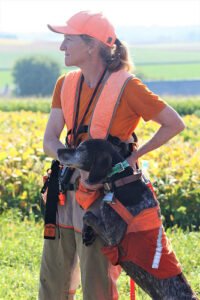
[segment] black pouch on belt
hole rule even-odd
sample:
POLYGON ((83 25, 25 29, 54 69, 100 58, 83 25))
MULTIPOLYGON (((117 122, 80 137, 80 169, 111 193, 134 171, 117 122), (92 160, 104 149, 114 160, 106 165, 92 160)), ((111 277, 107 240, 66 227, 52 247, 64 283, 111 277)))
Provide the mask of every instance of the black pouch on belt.
POLYGON ((56 216, 57 208, 59 193, 59 176, 60 165, 59 161, 55 160, 53 160, 51 166, 51 172, 49 178, 48 186, 47 197, 45 212, 45 219, 44 234, 44 238, 47 239, 55 239, 56 235, 56 216))

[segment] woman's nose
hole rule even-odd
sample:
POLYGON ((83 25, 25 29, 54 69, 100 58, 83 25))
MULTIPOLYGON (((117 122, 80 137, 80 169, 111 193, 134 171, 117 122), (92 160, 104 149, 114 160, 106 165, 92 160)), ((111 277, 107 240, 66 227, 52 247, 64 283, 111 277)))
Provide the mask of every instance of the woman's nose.
POLYGON ((60 46, 60 50, 63 51, 65 51, 67 47, 66 43, 67 42, 63 41, 60 46))

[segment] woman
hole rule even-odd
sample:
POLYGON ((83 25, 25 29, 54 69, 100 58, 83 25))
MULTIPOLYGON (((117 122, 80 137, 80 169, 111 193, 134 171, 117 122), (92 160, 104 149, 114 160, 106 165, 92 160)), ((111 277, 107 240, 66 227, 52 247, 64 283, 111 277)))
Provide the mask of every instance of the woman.
MULTIPOLYGON (((95 14, 87 11, 82 11, 71 17, 64 26, 48 26, 52 31, 64 34, 64 39, 60 47, 65 55, 65 66, 77 66, 79 69, 59 78, 54 89, 52 107, 44 138, 44 150, 47 155, 57 159, 57 149, 65 147, 59 139, 65 123, 68 129, 68 145, 72 147, 78 145, 81 141, 93 137, 102 138, 102 130, 105 138, 110 137, 112 141, 118 138, 123 142, 130 142, 131 136, 138 124, 141 117, 146 121, 151 120, 161 125, 153 137, 143 145, 133 151, 127 160, 134 166, 139 158, 149 152, 161 146, 184 129, 184 124, 179 115, 156 95, 151 92, 141 81, 130 74, 131 66, 126 47, 117 39, 114 28, 108 20, 100 13, 95 14)), ((57 221, 59 232, 55 240, 45 240, 41 270, 39 300, 48 300, 73 299, 73 295, 70 296, 70 285, 73 285, 74 267, 76 263, 76 253, 79 254, 83 295, 83 300, 109 300, 118 299, 116 287, 116 280, 120 269, 111 266, 107 260, 101 253, 102 241, 97 237, 93 245, 89 247, 83 246, 81 237, 82 223, 82 217, 85 212, 78 201, 74 191, 67 191, 67 200, 64 206, 58 205, 57 221)), ((86 183, 87 174, 81 172, 81 182, 88 193, 92 190, 96 193, 103 187, 99 184, 91 186, 86 183)), ((93 209, 99 204, 99 193, 97 200, 88 206, 93 209)), ((72 184, 79 175, 77 170, 71 178, 72 184)))

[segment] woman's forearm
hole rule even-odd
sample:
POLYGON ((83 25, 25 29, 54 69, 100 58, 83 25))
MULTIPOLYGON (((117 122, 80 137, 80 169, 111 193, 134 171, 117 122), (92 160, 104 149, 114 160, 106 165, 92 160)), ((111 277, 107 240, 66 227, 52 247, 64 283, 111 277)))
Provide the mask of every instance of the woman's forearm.
POLYGON ((53 159, 58 159, 57 154, 57 150, 60 148, 65 148, 65 146, 57 139, 52 139, 48 141, 46 141, 44 140, 43 148, 45 153, 46 154, 50 157, 55 158, 53 159))
POLYGON ((161 126, 151 139, 144 144, 139 147, 137 153, 137 158, 138 158, 149 152, 158 148, 163 145, 180 132, 184 129, 184 126, 181 126, 177 128, 172 128, 168 126, 161 126))
POLYGON ((184 130, 185 126, 185 125, 182 119, 171 107, 167 106, 164 110, 159 113, 153 120, 157 123, 161 125, 161 126, 156 132, 152 138, 150 139, 144 144, 139 147, 137 151, 132 152, 131 156, 127 159, 130 164, 133 165, 137 160, 137 159, 150 152, 158 148, 163 145, 183 130, 184 130))
POLYGON ((55 108, 51 110, 51 111, 48 122, 46 128, 44 136, 43 145, 44 153, 51 157, 57 159, 57 149, 66 147, 60 142, 60 136, 63 129, 65 123, 62 111, 63 110, 55 108))

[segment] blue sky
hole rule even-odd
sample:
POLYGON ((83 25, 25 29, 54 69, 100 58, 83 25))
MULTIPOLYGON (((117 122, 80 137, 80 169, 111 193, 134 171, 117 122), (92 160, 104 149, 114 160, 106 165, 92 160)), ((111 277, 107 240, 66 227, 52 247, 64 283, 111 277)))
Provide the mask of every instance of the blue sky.
POLYGON ((81 10, 91 9, 92 10, 103 11, 113 23, 116 26, 122 25, 149 26, 155 25, 162 26, 177 26, 200 25, 200 0, 0 0, 0 32, 8 32, 15 33, 20 32, 24 33, 39 32, 44 33, 48 31, 46 27, 46 23, 55 24, 62 24, 73 14, 81 10))

